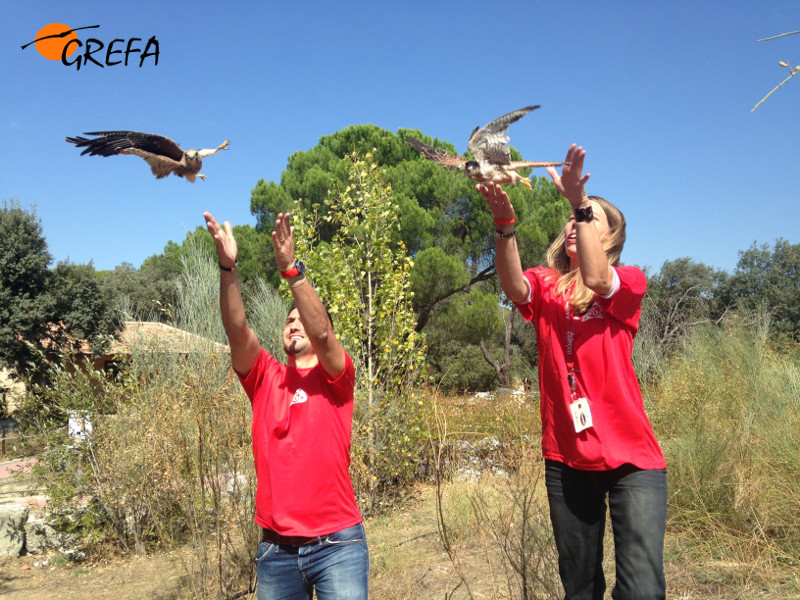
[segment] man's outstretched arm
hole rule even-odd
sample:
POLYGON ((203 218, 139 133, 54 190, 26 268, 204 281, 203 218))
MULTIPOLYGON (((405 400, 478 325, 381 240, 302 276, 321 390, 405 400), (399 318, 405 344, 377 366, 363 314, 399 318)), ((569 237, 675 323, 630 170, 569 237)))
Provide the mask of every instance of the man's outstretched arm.
POLYGON ((247 323, 245 311, 238 280, 238 273, 235 267, 238 249, 232 233, 232 227, 226 220, 221 227, 210 213, 206 212, 202 214, 206 221, 206 225, 213 238, 217 249, 220 267, 220 305, 223 324, 230 344, 232 366, 237 373, 245 376, 252 370, 260 353, 261 347, 256 335, 247 323))
MULTIPOLYGON (((333 378, 337 377, 345 370, 345 352, 334 333, 326 312, 324 305, 313 287, 301 274, 288 280, 295 304, 307 336, 321 365, 328 375, 333 378)), ((278 214, 275 229, 272 233, 272 241, 275 248, 277 266, 282 271, 286 271, 294 265, 296 261, 293 236, 293 229, 290 225, 291 214, 278 214)))

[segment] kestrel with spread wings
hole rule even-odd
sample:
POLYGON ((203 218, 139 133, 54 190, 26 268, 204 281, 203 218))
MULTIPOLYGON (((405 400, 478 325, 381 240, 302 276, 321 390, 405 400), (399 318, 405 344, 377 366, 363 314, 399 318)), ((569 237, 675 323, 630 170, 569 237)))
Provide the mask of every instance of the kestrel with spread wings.
POLYGON ((147 162, 156 178, 162 178, 172 174, 183 177, 192 182, 198 177, 205 180, 206 176, 199 173, 202 166, 202 158, 213 155, 220 150, 226 150, 229 143, 227 140, 215 149, 193 149, 184 151, 172 140, 161 135, 130 131, 101 131, 84 133, 84 135, 98 136, 92 139, 81 137, 67 137, 66 141, 84 149, 81 155, 85 154, 107 156, 122 154, 139 156, 147 162))
POLYGON ((476 127, 470 136, 468 143, 468 150, 473 155, 474 160, 452 155, 427 145, 412 137, 405 138, 407 142, 429 160, 464 173, 472 180, 479 183, 511 184, 522 183, 531 189, 530 180, 516 173, 518 169, 554 166, 561 166, 564 162, 522 161, 512 161, 510 149, 508 145, 509 138, 506 134, 510 125, 531 111, 539 108, 539 104, 515 110, 492 121, 483 127, 476 127))

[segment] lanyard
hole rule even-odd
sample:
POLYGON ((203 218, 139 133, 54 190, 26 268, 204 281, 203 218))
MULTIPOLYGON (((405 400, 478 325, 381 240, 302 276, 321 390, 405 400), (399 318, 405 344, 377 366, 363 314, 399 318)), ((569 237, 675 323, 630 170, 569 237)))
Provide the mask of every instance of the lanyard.
POLYGON ((591 411, 588 398, 585 394, 579 398, 577 375, 580 371, 575 364, 575 320, 582 320, 582 316, 577 319, 572 317, 570 304, 571 290, 565 301, 565 316, 567 320, 565 356, 567 369, 567 378, 570 389, 570 398, 569 409, 571 413, 575 432, 578 434, 593 426, 591 411))
MULTIPOLYGON (((571 314, 571 307, 569 297, 565 300, 565 315, 567 322, 565 333, 566 340, 565 353, 565 358, 567 369, 567 377, 573 400, 577 397, 577 383, 575 373, 581 372, 575 365, 575 340, 574 319, 571 314)), ((571 289, 567 294, 571 294, 571 289)))

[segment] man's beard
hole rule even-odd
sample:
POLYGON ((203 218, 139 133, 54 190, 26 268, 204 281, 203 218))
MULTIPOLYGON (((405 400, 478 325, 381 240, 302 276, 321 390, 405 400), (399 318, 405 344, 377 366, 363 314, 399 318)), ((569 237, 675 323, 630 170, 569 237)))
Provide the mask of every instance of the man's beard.
POLYGON ((284 352, 289 356, 299 356, 304 354, 308 352, 310 348, 310 344, 305 340, 292 340, 288 345, 284 344, 284 352))

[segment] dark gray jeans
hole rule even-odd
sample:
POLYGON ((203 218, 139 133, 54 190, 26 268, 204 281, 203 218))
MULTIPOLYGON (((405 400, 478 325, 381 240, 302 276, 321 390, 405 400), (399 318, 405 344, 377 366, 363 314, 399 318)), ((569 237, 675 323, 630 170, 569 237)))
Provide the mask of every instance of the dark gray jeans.
POLYGON ((655 600, 667 597, 663 568, 663 549, 666 520, 667 491, 666 470, 643 470, 627 464, 610 471, 588 471, 572 469, 561 462, 546 460, 546 483, 552 524, 559 557, 559 571, 566 594, 564 600, 602 600, 606 586, 602 565, 607 496, 614 538, 616 569, 616 583, 611 595, 616 600, 655 600))

